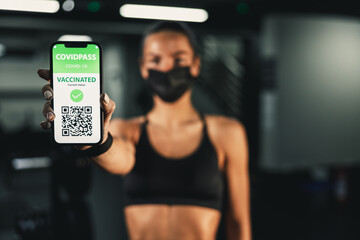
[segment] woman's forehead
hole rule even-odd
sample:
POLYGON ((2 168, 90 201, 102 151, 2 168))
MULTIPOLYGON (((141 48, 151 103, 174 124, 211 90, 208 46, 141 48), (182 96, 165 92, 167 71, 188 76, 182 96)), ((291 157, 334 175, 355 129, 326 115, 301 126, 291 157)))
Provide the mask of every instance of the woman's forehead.
POLYGON ((172 54, 180 51, 183 52, 188 52, 192 53, 193 51, 187 36, 181 33, 172 31, 163 31, 151 34, 146 37, 144 43, 144 54, 172 54))

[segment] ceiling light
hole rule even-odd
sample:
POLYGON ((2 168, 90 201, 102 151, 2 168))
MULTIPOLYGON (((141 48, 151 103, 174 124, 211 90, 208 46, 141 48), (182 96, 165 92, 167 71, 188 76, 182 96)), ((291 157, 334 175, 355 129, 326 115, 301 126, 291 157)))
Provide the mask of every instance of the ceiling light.
POLYGON ((60 6, 59 2, 54 0, 0 0, 0 10, 19 11, 34 12, 51 13, 55 13, 59 10, 60 6))
POLYGON ((205 22, 208 18, 208 13, 203 9, 190 8, 174 7, 156 6, 150 5, 126 4, 121 6, 119 11, 121 16, 128 18, 154 19, 161 20, 173 20, 177 21, 198 22, 205 22))
POLYGON ((63 3, 62 8, 64 11, 69 12, 73 10, 75 6, 75 4, 73 0, 67 0, 63 3))

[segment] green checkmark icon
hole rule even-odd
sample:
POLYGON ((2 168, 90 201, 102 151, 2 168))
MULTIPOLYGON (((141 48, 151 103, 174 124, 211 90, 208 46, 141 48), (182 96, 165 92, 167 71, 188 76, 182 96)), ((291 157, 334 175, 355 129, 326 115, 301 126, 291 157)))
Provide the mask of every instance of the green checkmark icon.
POLYGON ((72 91, 70 95, 71 100, 74 102, 80 102, 83 98, 83 92, 81 90, 77 89, 76 89, 72 91))

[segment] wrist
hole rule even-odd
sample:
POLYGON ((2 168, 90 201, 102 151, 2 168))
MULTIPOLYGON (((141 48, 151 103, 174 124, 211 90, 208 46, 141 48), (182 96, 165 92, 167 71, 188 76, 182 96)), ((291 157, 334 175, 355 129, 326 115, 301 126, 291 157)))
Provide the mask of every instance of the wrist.
POLYGON ((88 146, 77 146, 74 148, 76 153, 77 154, 81 157, 96 157, 108 151, 112 145, 113 141, 113 138, 109 131, 107 137, 101 144, 98 144, 90 147, 88 146))

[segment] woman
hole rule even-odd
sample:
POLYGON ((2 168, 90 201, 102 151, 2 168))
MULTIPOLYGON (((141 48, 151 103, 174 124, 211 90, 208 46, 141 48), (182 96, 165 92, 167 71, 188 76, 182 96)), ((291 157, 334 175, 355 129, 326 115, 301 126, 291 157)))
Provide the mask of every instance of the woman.
MULTIPOLYGON (((191 84, 200 73, 200 58, 196 51, 194 36, 187 26, 181 23, 164 21, 155 25, 144 35, 140 60, 140 71, 142 76, 154 92, 154 107, 145 115, 128 120, 111 118, 116 105, 105 93, 100 96, 101 105, 105 113, 104 128, 104 138, 99 155, 91 158, 100 166, 111 173, 123 175, 126 193, 125 217, 130 239, 167 239, 206 240, 215 239, 221 216, 223 203, 226 208, 225 226, 228 239, 251 240, 248 164, 248 153, 246 135, 243 125, 236 120, 220 116, 198 114, 191 101, 191 84)), ((49 103, 45 103, 43 114, 48 119, 40 124, 47 130, 55 117, 49 103)), ((42 90, 45 98, 49 101, 53 95, 50 85, 45 85, 42 90)), ((40 69, 38 73, 44 79, 49 79, 49 71, 40 69)), ((92 148, 88 146, 80 150, 87 151, 92 148)))

